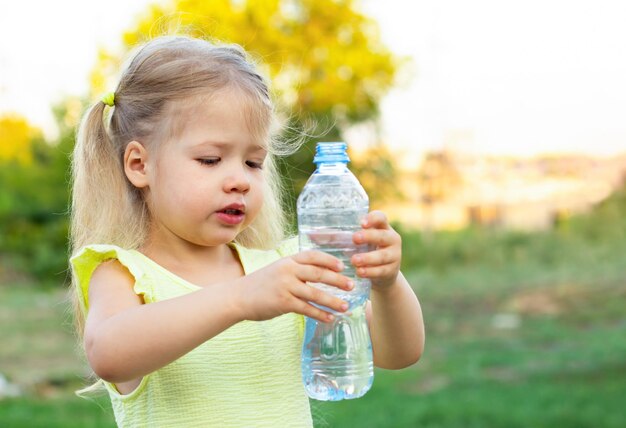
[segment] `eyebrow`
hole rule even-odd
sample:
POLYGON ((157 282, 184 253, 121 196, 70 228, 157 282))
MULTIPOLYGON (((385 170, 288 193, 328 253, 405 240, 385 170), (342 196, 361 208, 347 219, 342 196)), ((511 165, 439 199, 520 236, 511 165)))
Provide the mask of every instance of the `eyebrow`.
POLYGON ((267 152, 268 150, 266 147, 256 144, 250 147, 250 151, 255 152, 260 151, 267 152))
MULTIPOLYGON (((233 144, 229 142, 215 141, 205 141, 195 145, 194 148, 202 148, 206 146, 216 147, 222 149, 229 149, 233 144)), ((248 152, 268 152, 267 148, 263 146, 258 144, 254 144, 248 148, 248 152)))

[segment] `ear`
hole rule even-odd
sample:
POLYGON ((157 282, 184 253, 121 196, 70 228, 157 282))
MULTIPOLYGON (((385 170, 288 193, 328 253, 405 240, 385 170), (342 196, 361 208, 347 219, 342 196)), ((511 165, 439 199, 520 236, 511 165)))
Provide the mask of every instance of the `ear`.
POLYGON ((149 183, 148 176, 148 151, 139 141, 132 141, 127 144, 124 154, 124 170, 126 175, 129 180, 135 187, 140 188, 147 187, 149 183))

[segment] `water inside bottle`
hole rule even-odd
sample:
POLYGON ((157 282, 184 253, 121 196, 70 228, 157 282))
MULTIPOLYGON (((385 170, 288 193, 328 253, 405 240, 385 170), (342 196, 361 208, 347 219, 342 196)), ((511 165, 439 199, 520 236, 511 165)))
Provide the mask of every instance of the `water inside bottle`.
POLYGON ((356 246, 352 240, 353 233, 360 227, 322 227, 310 228, 302 227, 300 231, 300 250, 317 249, 333 255, 342 261, 345 266, 343 274, 353 279, 355 287, 351 292, 321 283, 312 283, 311 285, 348 302, 350 306, 347 312, 343 313, 322 308, 335 314, 335 320, 329 324, 307 318, 302 358, 304 386, 309 396, 317 400, 331 401, 362 397, 370 388, 373 381, 373 370, 371 342, 365 316, 365 309, 371 285, 369 280, 357 277, 355 269, 350 260, 353 255, 369 250, 367 245, 356 246))
POLYGON ((336 316, 334 322, 328 323, 318 322, 311 319, 307 320, 302 358, 303 362, 303 377, 305 389, 310 397, 318 400, 329 401, 357 398, 363 396, 371 387, 373 380, 373 368, 371 343, 365 319, 365 305, 362 305, 342 315, 336 316))

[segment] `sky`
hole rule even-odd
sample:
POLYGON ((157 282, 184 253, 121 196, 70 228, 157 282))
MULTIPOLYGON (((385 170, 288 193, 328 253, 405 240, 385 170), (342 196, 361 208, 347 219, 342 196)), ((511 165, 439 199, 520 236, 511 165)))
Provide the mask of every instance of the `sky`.
POLYGON ((48 133, 54 122, 49 107, 69 95, 85 95, 88 90, 88 75, 96 60, 98 46, 118 47, 123 30, 131 25, 135 16, 147 7, 148 0, 112 0, 102 1, 56 0, 52 1, 40 0, 32 1, 0 0, 0 112, 15 111, 26 116, 35 124, 43 128, 48 133))
POLYGON ((423 148, 446 148, 485 153, 510 154, 529 156, 542 153, 575 152, 608 155, 626 151, 626 27, 623 23, 626 16, 626 2, 619 0, 537 0, 512 1, 490 0, 439 0, 414 2, 411 12, 400 7, 378 7, 377 14, 382 25, 384 40, 403 53, 413 55, 416 74, 410 87, 395 89, 383 103, 384 132, 400 145, 414 145, 423 148))
MULTIPOLYGON (((445 148, 474 153, 532 156, 540 154, 571 153, 610 155, 626 151, 626 26, 622 24, 626 13, 626 2, 622 0, 529 0, 522 1, 478 0, 408 1, 404 0, 361 0, 361 8, 380 23, 382 40, 396 53, 411 58, 409 66, 402 72, 399 84, 383 99, 378 130, 384 142, 407 153, 406 161, 417 162, 424 151, 445 148)), ((0 112, 17 111, 50 134, 53 127, 50 106, 68 95, 81 95, 87 92, 88 74, 94 63, 99 44, 113 49, 119 43, 120 35, 146 7, 150 0, 109 0, 105 2, 70 0, 23 2, 0 0, 0 112)), ((367 140, 370 127, 360 127, 351 132, 354 140, 367 140)))

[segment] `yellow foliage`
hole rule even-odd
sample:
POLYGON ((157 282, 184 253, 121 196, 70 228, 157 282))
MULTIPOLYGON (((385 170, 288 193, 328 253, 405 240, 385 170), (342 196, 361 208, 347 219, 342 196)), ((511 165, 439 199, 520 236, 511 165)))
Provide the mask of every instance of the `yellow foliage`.
MULTIPOLYGON (((127 48, 163 34, 184 34, 207 39, 240 44, 257 59, 271 79, 274 91, 283 105, 296 113, 333 116, 339 120, 360 120, 375 115, 379 100, 392 85, 400 62, 381 42, 376 22, 356 11, 353 0, 172 0, 168 3, 150 6, 134 27, 123 34, 123 41, 127 48)), ((96 70, 92 75, 92 89, 96 94, 110 90, 103 83, 110 74, 110 67, 116 61, 102 52, 96 70)))
POLYGON ((102 48, 98 52, 96 67, 92 70, 89 77, 90 85, 90 95, 91 99, 102 96, 105 93, 115 90, 114 84, 115 86, 114 78, 121 64, 121 59, 113 53, 102 48))
POLYGON ((8 114, 0 117, 0 162, 14 160, 22 164, 28 164, 32 163, 32 155, 31 144, 33 139, 41 136, 40 130, 31 126, 26 119, 16 114, 8 114))

